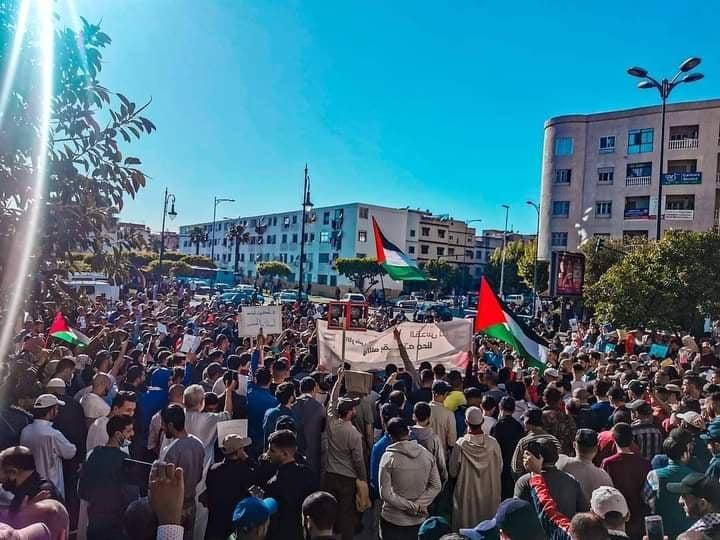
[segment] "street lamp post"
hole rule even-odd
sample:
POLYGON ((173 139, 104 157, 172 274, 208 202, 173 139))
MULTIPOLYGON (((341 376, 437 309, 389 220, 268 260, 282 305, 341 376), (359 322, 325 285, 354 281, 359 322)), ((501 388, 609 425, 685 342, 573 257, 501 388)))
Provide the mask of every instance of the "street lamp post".
POLYGON ((639 67, 631 67, 626 71, 629 75, 643 79, 638 85, 638 88, 643 89, 656 88, 659 92, 661 99, 661 136, 660 159, 660 170, 658 186, 657 206, 656 239, 661 240, 662 200, 663 172, 664 168, 665 125, 666 117, 666 103, 672 90, 679 84, 684 83, 689 83, 697 81, 704 77, 702 73, 688 73, 700 64, 701 59, 697 57, 690 57, 680 65, 679 70, 673 78, 669 80, 665 78, 659 81, 649 75, 646 69, 639 67))
POLYGON ((175 210, 175 194, 169 193, 166 187, 164 195, 164 202, 161 233, 159 255, 156 278, 159 288, 162 278, 162 266, 164 251, 165 227, 165 220, 166 216, 173 220, 177 216, 177 212, 175 210), (168 211, 168 202, 171 206, 169 213, 168 211))
POLYGON ((539 238, 540 209, 539 204, 529 200, 525 203, 531 206, 536 210, 537 214, 536 236, 535 243, 536 243, 534 260, 533 275, 533 318, 536 313, 536 300, 538 296, 537 287, 538 258, 539 238))
POLYGON ((304 262, 305 254, 304 248, 305 242, 305 234, 306 214, 312 209, 313 205, 310 199, 310 189, 307 163, 304 170, 304 182, 302 208, 302 215, 300 241, 300 254, 298 288, 298 301, 302 298, 303 282, 304 262))
POLYGON ((214 203, 213 220, 212 227, 211 250, 211 259, 214 264, 214 253, 215 239, 216 217, 216 212, 218 204, 225 202, 235 202, 235 199, 225 198, 220 198, 214 197, 214 203))
POLYGON ((506 255, 507 235, 507 231, 509 212, 510 206, 504 203, 501 207, 505 208, 505 223, 503 235, 503 245, 501 257, 501 266, 500 287, 499 285, 500 292, 500 296, 504 301, 504 279, 505 263, 506 255))

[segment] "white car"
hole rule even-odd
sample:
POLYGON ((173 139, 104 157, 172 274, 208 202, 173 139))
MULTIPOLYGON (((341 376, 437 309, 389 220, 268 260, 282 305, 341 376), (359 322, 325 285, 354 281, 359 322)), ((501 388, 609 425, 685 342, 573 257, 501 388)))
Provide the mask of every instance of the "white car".
POLYGON ((346 293, 341 300, 342 302, 361 303, 365 303, 366 299, 364 295, 360 293, 346 293))

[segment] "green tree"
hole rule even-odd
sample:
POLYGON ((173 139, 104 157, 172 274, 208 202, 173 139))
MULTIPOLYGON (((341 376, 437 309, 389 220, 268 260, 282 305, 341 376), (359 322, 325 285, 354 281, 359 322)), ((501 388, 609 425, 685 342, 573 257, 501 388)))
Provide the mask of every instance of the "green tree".
POLYGON ((627 246, 625 246, 622 240, 616 239, 604 239, 598 244, 597 238, 593 240, 586 242, 581 246, 580 250, 585 256, 585 285, 588 286, 595 283, 612 267, 623 259, 627 246))
POLYGON ((195 256, 199 255, 200 243, 208 241, 208 235, 207 231, 197 225, 190 231, 189 235, 190 245, 195 244, 196 250, 195 256))
MULTIPOLYGON (((192 275, 192 267, 184 261, 171 261, 163 259, 161 274, 164 275, 171 275, 175 276, 180 275, 192 275)), ((157 268, 159 263, 159 259, 154 259, 143 269, 146 274, 154 275, 157 271, 157 268)))
POLYGON ((291 268, 285 263, 278 261, 269 261, 265 262, 257 263, 257 271, 259 274, 269 278, 276 277, 289 277, 292 273, 291 268))
POLYGON ((433 259, 422 265, 422 269, 430 279, 426 282, 417 282, 417 286, 412 288, 416 289, 435 290, 442 293, 449 293, 460 281, 460 273, 456 266, 445 260, 441 259, 433 259))
MULTIPOLYGON (((509 294, 524 293, 528 291, 528 287, 519 274, 519 262, 525 253, 525 245, 520 241, 511 241, 506 246, 506 251, 504 277, 504 294, 509 294)), ((492 254, 485 270, 485 275, 499 293, 499 289, 502 265, 502 248, 497 248, 492 254)))
POLYGON ((194 266, 213 269, 217 267, 215 263, 207 256, 189 255, 185 255, 178 260, 190 266, 194 266))
POLYGON ((230 227, 226 235, 227 240, 234 244, 234 273, 238 275, 239 267, 239 249, 241 244, 245 244, 249 242, 250 235, 249 234, 244 226, 238 223, 230 227))
MULTIPOLYGON (((524 244, 522 253, 517 262, 517 268, 518 276, 528 288, 533 288, 535 267, 536 241, 524 244)), ((537 261, 537 282, 538 294, 547 290, 549 282, 549 263, 546 261, 537 261)))
POLYGON ((610 321, 619 326, 634 327, 641 325, 659 329, 701 331, 704 316, 720 317, 720 235, 715 232, 670 231, 658 242, 651 242, 632 250, 603 274, 597 282, 586 288, 586 301, 595 311, 598 319, 610 321))
POLYGON ((372 287, 379 282, 378 277, 384 273, 384 269, 377 262, 375 258, 368 257, 366 258, 339 258, 335 260, 334 265, 338 272, 352 281, 357 289, 364 294, 372 287))
MULTIPOLYGON (((81 30, 62 28, 54 31, 54 59, 51 120, 49 128, 43 125, 43 107, 40 100, 39 77, 43 63, 42 40, 31 24, 19 47, 18 70, 2 114, 0 135, 0 275, 12 276, 22 250, 32 234, 37 239, 32 255, 37 268, 61 269, 64 261, 71 263, 74 251, 95 253, 94 266, 118 275, 129 262, 122 252, 135 245, 134 239, 125 239, 111 248, 107 231, 114 229, 116 216, 122 209, 126 196, 134 198, 147 182, 139 158, 125 154, 123 145, 154 131, 155 125, 142 114, 150 103, 140 106, 120 93, 110 90, 101 84, 98 77, 102 69, 102 50, 112 42, 99 26, 83 20, 81 30), (47 153, 47 175, 41 193, 36 192, 35 181, 41 160, 37 150, 38 135, 49 129, 49 145, 41 151, 47 153), (28 231, 36 205, 42 205, 40 212, 44 220, 39 230, 28 231)), ((0 73, 8 78, 15 37, 21 32, 16 26, 19 0, 0 1, 0 73)))

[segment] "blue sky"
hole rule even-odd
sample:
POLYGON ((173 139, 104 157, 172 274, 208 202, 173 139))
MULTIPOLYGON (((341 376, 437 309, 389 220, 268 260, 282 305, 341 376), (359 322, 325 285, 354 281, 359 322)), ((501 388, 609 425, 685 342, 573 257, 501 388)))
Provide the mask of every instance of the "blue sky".
MULTIPOLYGON (((300 206, 304 162, 310 166, 313 202, 318 206, 357 201, 399 207, 418 207, 464 219, 483 219, 478 227, 503 228, 503 203, 511 204, 510 223, 516 231, 535 232, 535 213, 524 201, 538 200, 544 120, 551 116, 655 104, 658 93, 638 90, 624 69, 635 63, 660 76, 670 75, 689 54, 701 56, 706 80, 675 90, 674 101, 718 97, 719 82, 717 24, 720 7, 714 2, 647 0, 489 2, 485 0, 441 2, 381 1, 75 0, 77 13, 101 25, 114 41, 104 55, 103 84, 140 102, 154 98, 148 114, 159 130, 128 150, 142 159, 151 185, 127 205, 122 218, 160 228, 163 189, 167 186, 176 195, 178 216, 173 226, 212 219, 212 196, 232 197, 238 202, 218 207, 219 217, 289 210, 300 206)), ((60 0, 62 21, 69 24, 65 0, 60 0)))

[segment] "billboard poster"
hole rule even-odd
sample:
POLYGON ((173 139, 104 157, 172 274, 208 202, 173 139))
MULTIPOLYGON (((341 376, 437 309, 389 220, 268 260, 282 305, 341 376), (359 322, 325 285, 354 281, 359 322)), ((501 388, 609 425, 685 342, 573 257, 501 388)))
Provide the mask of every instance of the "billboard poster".
POLYGON ((554 290, 554 294, 558 296, 581 296, 583 291, 584 279, 585 260, 584 255, 578 253, 562 252, 557 252, 552 254, 555 260, 553 266, 554 290))

